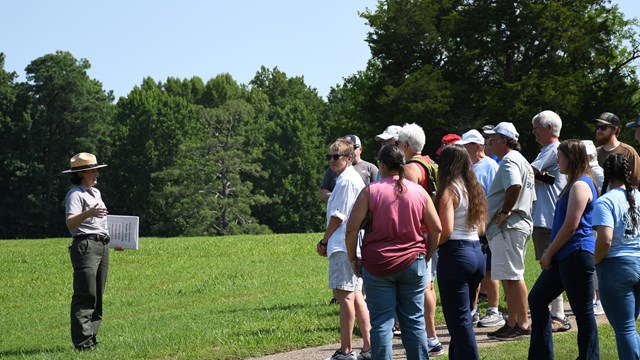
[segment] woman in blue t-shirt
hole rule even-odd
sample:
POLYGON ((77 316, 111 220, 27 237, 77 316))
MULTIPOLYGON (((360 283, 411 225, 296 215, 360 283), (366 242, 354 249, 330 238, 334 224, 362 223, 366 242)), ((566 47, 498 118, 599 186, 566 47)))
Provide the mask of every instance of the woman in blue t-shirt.
POLYGON ((631 167, 626 157, 621 154, 610 154, 603 164, 605 178, 603 188, 604 195, 596 201, 593 218, 593 225, 597 232, 596 242, 595 259, 599 282, 600 296, 607 317, 615 332, 619 359, 640 359, 640 336, 636 329, 636 319, 640 313, 640 208, 640 193, 630 185, 631 167))
POLYGON ((531 338, 529 350, 529 359, 553 359, 553 348, 551 319, 548 304, 565 290, 578 326, 578 359, 599 359, 599 347, 597 329, 593 309, 594 282, 593 284, 595 238, 591 222, 594 203, 598 196, 590 168, 585 146, 578 140, 565 140, 558 146, 558 163, 560 172, 567 175, 567 184, 558 197, 554 215, 550 244, 540 260, 542 271, 528 297, 531 315, 531 338))

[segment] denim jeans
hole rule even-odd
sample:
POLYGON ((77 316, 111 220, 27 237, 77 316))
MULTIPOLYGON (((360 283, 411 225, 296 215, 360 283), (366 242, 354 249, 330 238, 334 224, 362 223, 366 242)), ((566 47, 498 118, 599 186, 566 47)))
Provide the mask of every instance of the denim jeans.
POLYGON ((640 359, 640 336, 636 329, 636 319, 640 313, 640 257, 614 257, 605 259, 596 266, 598 276, 601 301, 607 317, 615 332, 617 345, 619 359, 640 359))
POLYGON ((439 247, 439 260, 437 273, 442 307, 447 327, 451 337, 449 348, 449 359, 472 360, 479 358, 471 311, 471 306, 475 300, 476 290, 484 277, 486 268, 485 259, 481 249, 480 241, 449 240, 439 247))
POLYGON ((551 318, 548 306, 551 301, 565 291, 576 319, 578 327, 578 359, 599 359, 599 347, 597 327, 593 310, 593 303, 594 285, 593 281, 594 265, 594 255, 586 251, 578 250, 560 261, 552 261, 551 270, 543 270, 531 290, 528 298, 531 315, 531 335, 528 359, 554 359, 551 318))
POLYGON ((393 359, 392 344, 394 319, 396 311, 402 328, 401 336, 408 360, 421 360, 428 359, 427 337, 425 329, 424 312, 424 300, 427 276, 425 260, 422 258, 415 261, 408 267, 396 273, 386 276, 377 276, 370 273, 363 268, 362 273, 365 291, 367 295, 366 300, 370 315, 371 329, 370 333, 372 358, 378 360, 389 360, 393 359))

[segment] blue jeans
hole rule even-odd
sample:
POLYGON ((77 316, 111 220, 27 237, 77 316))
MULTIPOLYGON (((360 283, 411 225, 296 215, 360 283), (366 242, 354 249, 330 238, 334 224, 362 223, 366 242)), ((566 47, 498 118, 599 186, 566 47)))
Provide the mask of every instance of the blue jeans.
POLYGON ((636 329, 636 319, 640 313, 640 257, 615 257, 605 259, 596 266, 598 274, 600 298, 607 317, 616 334, 618 355, 620 359, 640 359, 640 337, 636 329))
POLYGON ((531 335, 528 359, 554 359, 551 320, 551 316, 548 307, 551 301, 560 295, 564 291, 567 295, 578 326, 578 360, 599 359, 599 347, 597 327, 593 310, 593 304, 594 284, 593 280, 594 266, 594 255, 586 251, 578 250, 560 261, 552 261, 551 270, 543 270, 531 290, 528 298, 531 315, 531 335))
POLYGON ((370 315, 371 329, 370 333, 372 358, 378 360, 389 360, 393 359, 392 345, 394 318, 397 313, 402 329, 401 336, 408 360, 423 360, 429 358, 428 353, 424 316, 424 299, 427 280, 426 264, 424 258, 418 258, 408 267, 396 273, 386 276, 377 276, 370 273, 363 268, 362 273, 366 295, 366 302, 370 315))
POLYGON ((447 327, 451 337, 449 348, 449 359, 473 360, 479 358, 471 313, 471 306, 475 300, 476 290, 484 277, 486 268, 485 259, 481 249, 480 241, 449 240, 439 247, 439 260, 437 272, 442 307, 447 327))

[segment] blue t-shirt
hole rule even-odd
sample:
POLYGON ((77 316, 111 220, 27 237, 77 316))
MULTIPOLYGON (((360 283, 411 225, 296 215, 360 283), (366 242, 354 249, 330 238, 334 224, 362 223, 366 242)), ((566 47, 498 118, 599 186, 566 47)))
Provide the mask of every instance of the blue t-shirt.
POLYGON ((492 182, 498 169, 499 165, 489 157, 484 157, 472 165, 475 174, 477 178, 484 190, 486 197, 487 195, 492 182))
MULTIPOLYGON (((592 180, 589 176, 583 175, 576 181, 582 181, 588 184, 592 192, 592 200, 588 202, 582 214, 578 225, 573 236, 554 256, 554 260, 562 260, 572 253, 578 250, 584 250, 593 254, 595 250, 595 235, 592 228, 592 219, 594 204, 597 198, 597 192, 592 180)), ((570 191, 561 196, 557 201, 554 215, 551 239, 554 239, 565 220, 568 204, 570 191)))
MULTIPOLYGON (((609 191, 597 200, 595 204, 592 224, 594 227, 599 226, 605 226, 613 229, 613 237, 610 248, 605 258, 624 256, 640 256, 640 231, 638 227, 634 228, 629 213, 629 205, 626 198, 626 190, 622 188, 616 188, 609 191)), ((636 206, 634 210, 640 219, 640 194, 637 190, 632 190, 633 197, 635 198, 636 206)))

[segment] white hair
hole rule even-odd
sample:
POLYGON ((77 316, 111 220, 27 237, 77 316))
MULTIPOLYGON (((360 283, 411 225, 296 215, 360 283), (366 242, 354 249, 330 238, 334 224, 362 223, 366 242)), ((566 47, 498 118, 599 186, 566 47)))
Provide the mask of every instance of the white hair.
POLYGON ((537 119, 541 127, 545 127, 552 126, 552 135, 559 138, 562 125, 562 120, 558 114, 550 110, 546 110, 539 113, 532 118, 532 124, 534 125, 537 119))
POLYGON ((421 152, 424 147, 426 139, 425 134, 423 130, 419 125, 414 123, 410 124, 405 124, 400 132, 398 136, 398 143, 402 143, 406 142, 411 150, 417 153, 421 153, 421 152))

